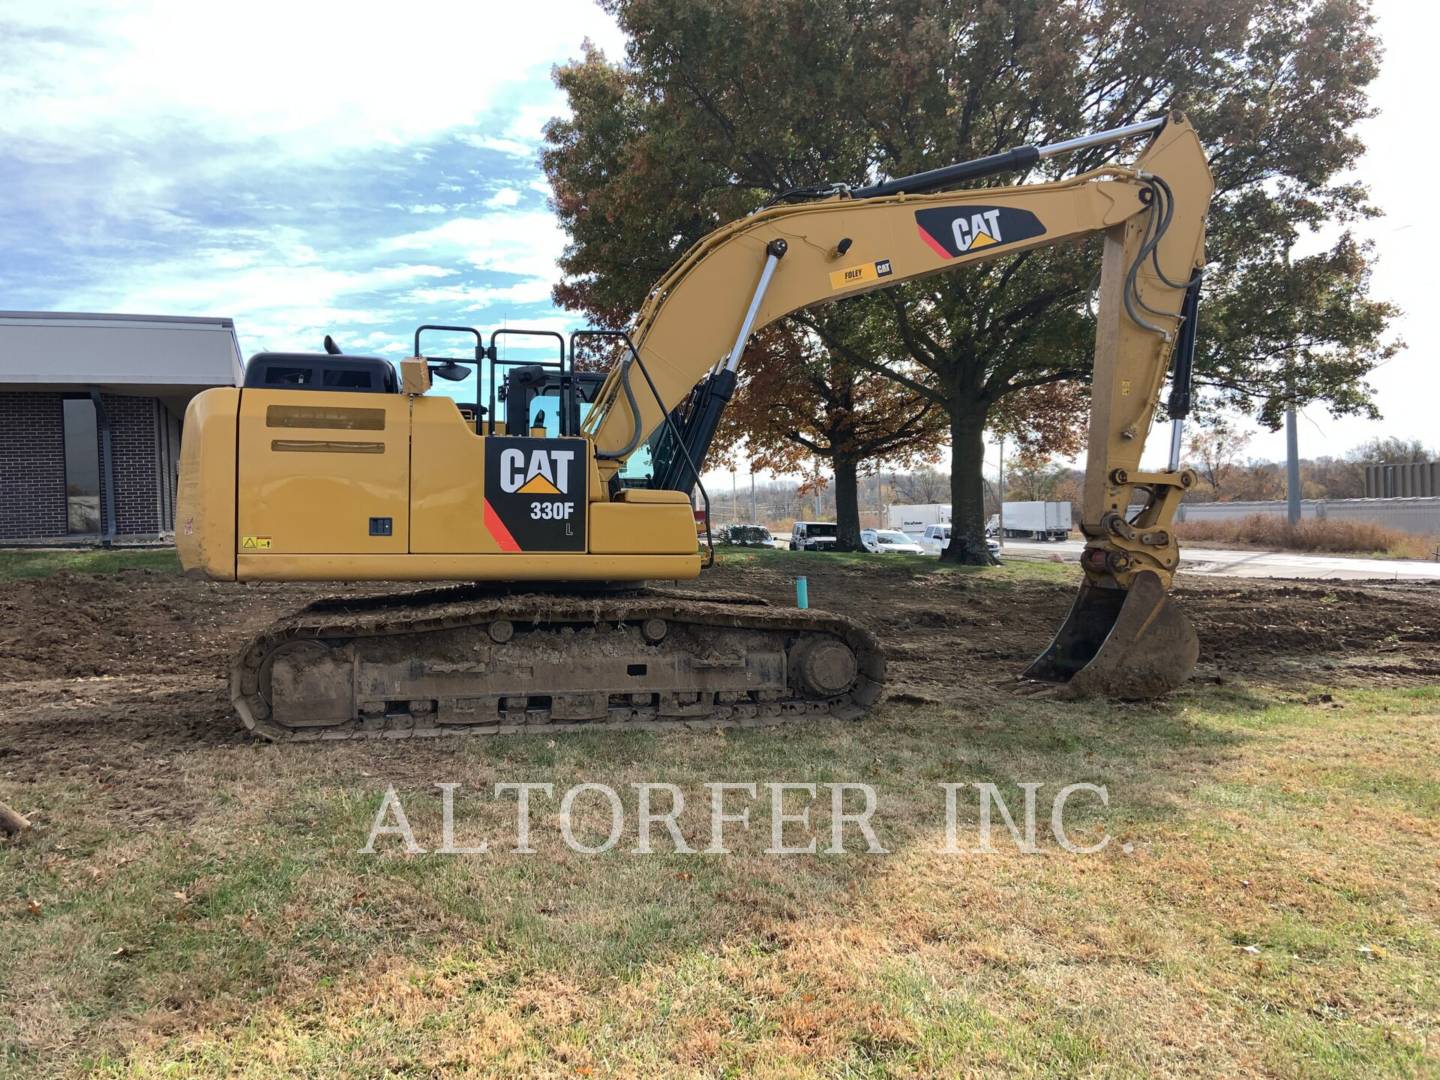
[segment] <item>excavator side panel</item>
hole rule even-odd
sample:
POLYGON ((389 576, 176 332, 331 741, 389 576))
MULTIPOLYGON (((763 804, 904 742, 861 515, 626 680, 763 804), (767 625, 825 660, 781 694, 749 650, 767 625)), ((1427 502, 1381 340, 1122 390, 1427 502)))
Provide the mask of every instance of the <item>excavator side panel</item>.
POLYGON ((241 390, 223 386, 203 391, 190 400, 185 413, 177 490, 176 547, 186 574, 224 581, 236 579, 236 428, 241 390))
POLYGON ((187 412, 181 471, 177 545, 185 571, 217 580, 474 581, 626 582, 694 579, 702 564, 689 501, 678 492, 660 502, 594 499, 598 479, 587 439, 478 438, 450 399, 388 394, 222 388, 199 394, 187 412))
POLYGON ((410 446, 409 398, 396 394, 246 389, 241 392, 238 435, 238 476, 237 549, 240 555, 267 558, 282 554, 395 555, 408 551, 410 446))

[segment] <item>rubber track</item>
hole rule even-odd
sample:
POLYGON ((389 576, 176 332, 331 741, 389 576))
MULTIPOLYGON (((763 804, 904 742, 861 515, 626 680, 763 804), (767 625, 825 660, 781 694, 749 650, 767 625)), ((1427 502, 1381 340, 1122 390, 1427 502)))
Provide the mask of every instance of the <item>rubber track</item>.
POLYGON ((658 589, 588 594, 558 593, 508 594, 481 586, 462 586, 408 593, 323 599, 285 617, 249 641, 231 667, 231 698, 245 726, 264 738, 282 742, 366 738, 400 738, 461 733, 494 734, 604 729, 674 730, 773 725, 793 717, 830 716, 840 719, 857 719, 881 696, 885 675, 885 657, 872 633, 832 612, 773 607, 758 597, 729 593, 704 594, 658 589), (530 710, 525 724, 437 724, 407 716, 353 722, 322 728, 292 729, 269 720, 270 709, 259 693, 259 672, 267 654, 284 642, 303 639, 350 640, 354 638, 453 630, 508 619, 519 633, 569 627, 641 622, 655 616, 675 625, 754 629, 790 634, 819 633, 839 637, 855 652, 859 674, 849 693, 822 701, 799 698, 716 705, 710 716, 657 717, 652 709, 610 709, 607 719, 552 722, 530 710))

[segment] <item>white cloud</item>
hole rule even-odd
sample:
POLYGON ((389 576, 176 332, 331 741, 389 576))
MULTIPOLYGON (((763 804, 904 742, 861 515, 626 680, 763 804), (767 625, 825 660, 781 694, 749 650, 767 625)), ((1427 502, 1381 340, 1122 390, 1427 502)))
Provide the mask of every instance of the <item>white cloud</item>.
POLYGON ((489 132, 461 134, 459 141, 476 148, 495 151, 515 158, 535 160, 544 137, 543 129, 551 119, 568 113, 568 105, 563 95, 550 92, 543 101, 524 103, 511 112, 509 121, 499 134, 489 132))
MULTIPOLYGON (((616 48, 619 34, 607 14, 584 0, 534 0, 519 8, 457 0, 438 0, 417 9, 356 2, 341 14, 331 5, 255 0, 238 9, 186 0, 156 0, 150 4, 55 3, 50 0, 22 0, 3 7, 0 38, 0 134, 22 154, 75 157, 118 140, 177 138, 197 133, 219 144, 280 143, 288 156, 312 159, 343 148, 410 144, 450 130, 474 127, 501 106, 514 83, 544 81, 557 56, 577 55, 586 35, 616 48), (459 63, 460 54, 414 67, 415 58, 431 55, 446 42, 504 42, 482 52, 483 64, 459 63)), ((537 135, 544 104, 525 104, 513 115, 504 137, 521 142, 537 135)))
POLYGON ((375 331, 362 336, 343 337, 337 342, 346 352, 350 353, 407 356, 413 352, 413 345, 396 339, 393 335, 384 331, 375 331))
POLYGON ((552 66, 578 54, 587 36, 616 55, 623 44, 611 18, 591 0, 533 0, 522 8, 443 0, 410 11, 361 0, 338 17, 333 6, 257 0, 239 9, 184 0, 0 0, 0 144, 14 165, 38 178, 25 213, 44 225, 25 275, 64 284, 31 288, 36 307, 234 316, 246 347, 315 347, 322 332, 349 328, 348 348, 390 355, 409 353, 403 326, 415 304, 432 303, 469 311, 525 305, 544 317, 564 237, 548 213, 518 210, 535 186, 535 158, 545 122, 565 108, 548 75, 552 66), (502 42, 483 51, 483 63, 423 62, 443 41, 502 42), (499 150, 515 162, 464 154, 477 168, 434 165, 458 141, 499 150), (449 285, 470 269, 505 272, 511 285, 449 285), (390 225, 355 213, 357 202, 376 190, 390 225), (346 173, 349 185, 332 186, 330 176, 355 162, 380 162, 380 171, 346 173), (224 205, 224 224, 210 217, 224 205), (277 190, 275 176, 294 177, 277 190))
POLYGON ((209 257, 180 259, 139 268, 122 280, 87 289, 83 302, 64 302, 63 308, 193 315, 222 315, 234 317, 247 343, 264 342, 269 347, 315 347, 321 335, 338 325, 375 326, 391 323, 396 315, 391 298, 379 303, 355 304, 357 298, 413 286, 416 282, 449 276, 453 271, 433 265, 404 263, 349 270, 286 262, 279 248, 248 253, 247 259, 237 259, 234 252, 219 252, 209 257))
POLYGON ((459 141, 474 148, 492 150, 517 158, 531 158, 537 150, 536 145, 510 138, 466 133, 459 136, 459 141))
POLYGON ((543 140, 545 127, 554 117, 568 113, 568 104, 563 95, 557 94, 548 101, 523 105, 514 114, 504 133, 508 138, 538 146, 543 140))
POLYGON ((504 211, 476 217, 455 217, 433 228, 391 238, 380 245, 381 251, 387 253, 419 251, 428 260, 437 262, 455 258, 462 259, 477 269, 496 271, 549 281, 558 278, 556 262, 564 247, 564 233, 548 210, 504 211))
POLYGON ((530 278, 505 286, 473 286, 461 284, 447 284, 417 288, 406 294, 405 299, 416 304, 452 306, 469 313, 507 304, 544 304, 550 299, 551 283, 544 278, 530 278))

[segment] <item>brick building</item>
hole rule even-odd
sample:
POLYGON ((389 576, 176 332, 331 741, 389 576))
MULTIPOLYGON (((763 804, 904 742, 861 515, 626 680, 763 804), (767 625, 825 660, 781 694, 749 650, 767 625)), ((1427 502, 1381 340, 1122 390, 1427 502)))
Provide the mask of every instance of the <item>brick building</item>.
POLYGON ((172 533, 181 425, 187 401, 206 387, 239 384, 244 369, 231 319, 56 313, 0 312, 0 542, 99 542, 158 539, 172 533))

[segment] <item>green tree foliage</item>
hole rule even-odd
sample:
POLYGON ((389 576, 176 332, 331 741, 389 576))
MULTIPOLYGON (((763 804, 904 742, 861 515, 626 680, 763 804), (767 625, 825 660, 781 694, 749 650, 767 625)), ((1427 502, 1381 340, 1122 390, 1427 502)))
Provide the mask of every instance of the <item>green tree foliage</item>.
MULTIPOLYGON (((1200 0, 1185 4, 1122 0, 605 0, 630 40, 624 62, 614 64, 594 50, 555 73, 574 115, 550 125, 544 163, 569 240, 556 300, 610 323, 628 322, 654 280, 698 237, 792 187, 905 174, 1030 143, 1040 144, 1181 108, 1209 147, 1216 185, 1196 379, 1220 404, 1245 407, 1273 427, 1290 403, 1324 402, 1335 413, 1373 412, 1365 375, 1397 347, 1384 339, 1393 308, 1367 297, 1370 251, 1343 229, 1371 211, 1364 187, 1343 179, 1364 150, 1353 129, 1369 112, 1365 90, 1377 71, 1378 49, 1364 0, 1200 0), (1294 247, 1317 227, 1342 229, 1330 248, 1295 257, 1294 247)), ((1097 241, 1006 258, 845 302, 866 307, 864 317, 836 318, 828 307, 794 317, 852 367, 875 371, 942 407, 948 418, 955 531, 947 559, 983 562, 982 441, 993 410, 1015 393, 1089 379, 1094 325, 1084 302, 1099 262, 1097 241), (854 324, 868 328, 862 341, 847 335, 854 324)), ((1046 176, 1073 174, 1135 149, 1111 147, 1054 159, 1042 169, 1046 176)))

